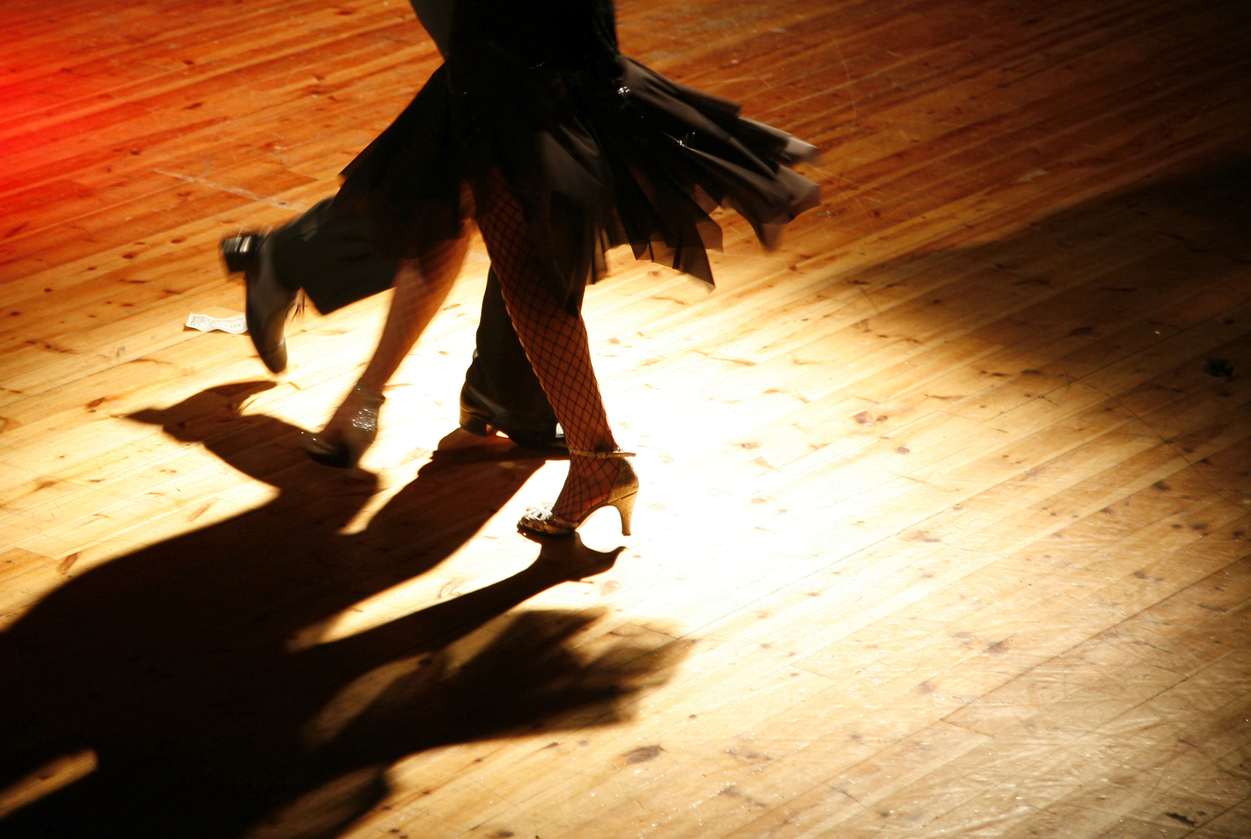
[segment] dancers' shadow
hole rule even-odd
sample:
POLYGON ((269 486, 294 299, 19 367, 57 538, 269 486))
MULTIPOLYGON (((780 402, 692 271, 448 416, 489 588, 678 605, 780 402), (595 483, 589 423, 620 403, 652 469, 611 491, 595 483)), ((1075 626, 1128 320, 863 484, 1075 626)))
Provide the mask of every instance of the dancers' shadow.
POLYGON ((0 636, 0 669, 8 686, 0 695, 0 791, 37 787, 41 769, 70 754, 94 756, 94 769, 79 779, 17 807, 0 821, 2 837, 232 837, 266 822, 266 836, 335 837, 388 794, 386 772, 395 762, 430 748, 540 730, 618 722, 626 718, 628 697, 667 678, 686 650, 679 644, 648 646, 595 632, 596 615, 509 610, 552 585, 609 569, 617 555, 588 551, 575 539, 544 547, 529 567, 504 580, 342 638, 309 634, 367 597, 430 569, 469 539, 539 465, 505 443, 441 450, 358 534, 341 533, 370 497, 374 487, 311 464, 290 442, 295 430, 270 417, 239 417, 239 404, 264 383, 213 388, 167 410, 136 414, 182 440, 198 440, 235 467, 279 488, 279 496, 264 506, 111 560, 62 585, 0 636))

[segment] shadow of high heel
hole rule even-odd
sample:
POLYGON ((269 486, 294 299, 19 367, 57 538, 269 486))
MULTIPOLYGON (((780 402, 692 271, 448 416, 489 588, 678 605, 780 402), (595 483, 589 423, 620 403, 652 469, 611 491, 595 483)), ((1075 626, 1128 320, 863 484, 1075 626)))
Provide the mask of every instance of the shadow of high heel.
POLYGON ((560 570, 568 581, 579 581, 588 577, 605 573, 613 568, 625 546, 619 546, 604 552, 586 546, 576 532, 569 538, 540 540, 541 548, 536 561, 548 564, 560 570))

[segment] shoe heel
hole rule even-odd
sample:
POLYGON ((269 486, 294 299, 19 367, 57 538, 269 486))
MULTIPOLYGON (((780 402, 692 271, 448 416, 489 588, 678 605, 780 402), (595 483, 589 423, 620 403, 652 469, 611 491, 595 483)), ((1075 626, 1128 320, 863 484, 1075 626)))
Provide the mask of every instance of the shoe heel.
POLYGON ((633 511, 638 494, 637 491, 617 499, 611 502, 611 506, 616 508, 621 518, 622 526, 622 536, 631 536, 631 523, 633 511))
POLYGON ((354 450, 345 440, 331 441, 317 435, 306 435, 301 441, 301 445, 307 455, 316 462, 328 467, 340 469, 352 469, 356 467, 363 453, 363 448, 354 450))
POLYGON ((483 417, 465 410, 462 408, 460 412, 459 424, 461 428, 470 433, 482 437, 491 436, 494 430, 483 417))
POLYGON ((379 410, 385 399, 382 395, 358 385, 349 394, 321 433, 304 435, 301 441, 302 448, 314 461, 334 468, 355 469, 364 453, 374 442, 378 432, 379 410))
POLYGON ((219 247, 229 273, 244 273, 249 266, 253 265, 258 257, 261 236, 254 234, 245 234, 240 236, 222 240, 219 247))

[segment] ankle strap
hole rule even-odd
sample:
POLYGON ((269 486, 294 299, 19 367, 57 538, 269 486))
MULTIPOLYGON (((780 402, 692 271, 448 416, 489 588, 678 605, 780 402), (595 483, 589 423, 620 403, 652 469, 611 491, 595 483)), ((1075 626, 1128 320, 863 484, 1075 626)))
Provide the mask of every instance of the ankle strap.
POLYGON ((569 454, 572 455, 596 459, 607 459, 633 457, 636 453, 618 450, 608 451, 585 451, 569 448, 569 454))

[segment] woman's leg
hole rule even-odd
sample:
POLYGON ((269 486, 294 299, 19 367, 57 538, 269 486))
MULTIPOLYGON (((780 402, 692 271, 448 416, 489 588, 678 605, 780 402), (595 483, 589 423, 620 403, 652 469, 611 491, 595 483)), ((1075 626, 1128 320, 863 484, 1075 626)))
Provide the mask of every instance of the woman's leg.
MULTIPOLYGON (((613 452, 616 448, 592 366, 586 327, 580 315, 571 315, 549 291, 537 255, 531 245, 523 210, 500 176, 495 172, 486 186, 485 206, 480 207, 479 227, 499 278, 504 301, 525 351, 563 429, 571 451, 613 452)), ((574 522, 580 521, 588 511, 608 498, 622 470, 628 469, 620 458, 599 459, 570 454, 570 473, 552 510, 556 515, 574 522)))
POLYGON ((467 248, 467 236, 440 242, 416 259, 402 261, 395 277, 394 294, 378 346, 355 386, 336 410, 324 430, 306 440, 305 448, 312 457, 330 466, 352 467, 377 434, 378 408, 383 400, 382 391, 442 305, 463 262, 467 248))
POLYGON ((379 344, 357 383, 358 387, 380 393, 410 352, 416 341, 443 304, 464 260, 468 243, 466 235, 457 239, 440 242, 417 259, 403 261, 396 275, 395 292, 379 344))

